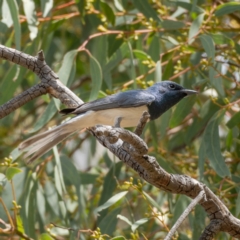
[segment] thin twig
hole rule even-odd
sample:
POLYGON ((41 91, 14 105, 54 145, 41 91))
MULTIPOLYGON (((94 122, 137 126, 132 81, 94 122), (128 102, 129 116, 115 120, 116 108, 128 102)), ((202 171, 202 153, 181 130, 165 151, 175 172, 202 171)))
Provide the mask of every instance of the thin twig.
POLYGON ((205 192, 203 191, 201 191, 196 198, 192 200, 192 201, 187 208, 181 215, 178 219, 177 221, 171 229, 169 233, 167 235, 164 240, 171 240, 171 239, 181 224, 193 209, 202 199, 204 196, 205 192))

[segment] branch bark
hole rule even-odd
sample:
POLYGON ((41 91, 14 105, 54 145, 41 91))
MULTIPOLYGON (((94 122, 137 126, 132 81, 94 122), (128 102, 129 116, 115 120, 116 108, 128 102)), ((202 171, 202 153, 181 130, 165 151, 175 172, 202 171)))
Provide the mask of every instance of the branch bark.
POLYGON ((30 70, 39 76, 41 82, 20 94, 1 106, 0 107, 0 119, 6 116, 18 108, 22 106, 26 103, 41 95, 48 93, 52 96, 59 99, 61 102, 69 107, 76 107, 83 103, 83 101, 77 97, 74 93, 59 81, 59 78, 55 72, 47 65, 45 61, 43 52, 41 51, 34 57, 11 48, 8 48, 0 44, 0 58, 2 58, 17 64, 30 70))
MULTIPOLYGON (((115 128, 108 126, 96 126, 88 129, 91 134, 104 146, 112 152, 122 161, 138 173, 141 178, 160 189, 171 193, 182 194, 194 199, 198 196, 202 195, 201 199, 199 203, 205 210, 210 220, 210 224, 205 229, 200 238, 201 240, 206 239, 212 239, 219 231, 227 232, 232 236, 240 239, 240 220, 234 217, 229 211, 222 201, 207 187, 195 179, 185 175, 171 174, 167 172, 161 167, 153 156, 147 155, 148 149, 147 145, 140 137, 143 129, 148 119, 148 113, 144 113, 134 133, 121 128, 115 128)), ((29 69, 39 76, 41 82, 14 98, 0 107, 0 118, 4 117, 27 102, 43 94, 48 93, 54 97, 58 98, 68 107, 75 107, 83 103, 75 94, 60 82, 57 75, 45 62, 43 53, 41 50, 35 58, 31 56, 16 50, 0 45, 0 57, 29 69)))

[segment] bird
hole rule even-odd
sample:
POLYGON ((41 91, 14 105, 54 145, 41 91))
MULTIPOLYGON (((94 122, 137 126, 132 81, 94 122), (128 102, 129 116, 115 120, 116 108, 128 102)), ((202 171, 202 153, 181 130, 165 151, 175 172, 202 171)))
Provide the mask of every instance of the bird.
POLYGON ((31 163, 42 156, 43 154, 47 152, 56 145, 74 133, 81 130, 98 125, 108 125, 118 127, 133 127, 137 125, 144 111, 147 111, 150 116, 149 120, 154 120, 160 117, 165 112, 186 96, 196 94, 197 91, 185 88, 174 82, 166 80, 164 81, 158 82, 146 89, 139 89, 126 91, 107 96, 107 97, 84 103, 75 108, 69 108, 61 110, 60 113, 65 115, 72 114, 76 115, 76 116, 65 122, 45 132, 38 134, 27 139, 19 145, 19 150, 25 152, 25 157, 29 158, 28 163, 31 163))

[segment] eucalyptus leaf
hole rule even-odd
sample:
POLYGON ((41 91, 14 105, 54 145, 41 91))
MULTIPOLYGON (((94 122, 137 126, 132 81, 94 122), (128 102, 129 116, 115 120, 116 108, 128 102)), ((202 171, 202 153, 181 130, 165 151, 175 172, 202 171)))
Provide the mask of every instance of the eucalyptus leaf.
POLYGON ((125 197, 125 195, 129 192, 127 191, 122 191, 124 192, 120 192, 115 195, 112 197, 107 201, 103 204, 95 209, 96 214, 98 212, 100 212, 105 209, 108 208, 117 202, 124 197, 125 197))
POLYGON ((224 3, 218 6, 215 12, 214 13, 216 17, 217 15, 217 17, 232 13, 236 11, 240 11, 240 3, 238 2, 227 2, 229 3, 224 3))
POLYGON ((64 85, 68 85, 69 78, 70 78, 73 66, 73 63, 78 52, 77 50, 71 50, 65 54, 63 59, 62 64, 57 74, 59 77, 59 78, 64 85))
POLYGON ((92 81, 92 88, 89 101, 95 100, 96 99, 101 88, 102 82, 102 70, 100 65, 98 61, 91 55, 90 56, 90 73, 92 81))
POLYGON ((219 123, 222 118, 224 114, 224 111, 219 111, 214 114, 214 115, 209 122, 204 132, 203 140, 205 148, 205 153, 207 158, 209 159, 211 167, 215 170, 218 175, 223 178, 231 175, 229 170, 221 153, 220 142, 218 127, 219 123))
POLYGON ((157 13, 152 7, 148 1, 145 1, 133 0, 133 3, 136 8, 144 14, 146 18, 150 19, 151 18, 159 23, 162 22, 161 18, 159 17, 157 13))
POLYGON ((37 37, 38 31, 38 26, 37 28, 38 22, 36 14, 35 5, 35 4, 33 0, 22 0, 23 4, 24 13, 25 13, 27 19, 28 27, 30 31, 30 36, 31 40, 32 40, 37 37))
POLYGON ((10 0, 12 1, 7 1, 11 14, 13 22, 15 37, 15 39, 16 49, 20 50, 21 48, 21 26, 19 20, 19 12, 18 5, 16 1, 17 0, 10 0))
POLYGON ((22 172, 22 170, 18 168, 14 167, 8 167, 6 171, 6 177, 8 180, 12 180, 13 177, 17 174, 22 172))
POLYGON ((201 42, 204 49, 207 54, 208 58, 211 58, 213 60, 215 56, 215 48, 213 40, 211 37, 211 36, 204 34, 200 36, 199 37, 201 42))

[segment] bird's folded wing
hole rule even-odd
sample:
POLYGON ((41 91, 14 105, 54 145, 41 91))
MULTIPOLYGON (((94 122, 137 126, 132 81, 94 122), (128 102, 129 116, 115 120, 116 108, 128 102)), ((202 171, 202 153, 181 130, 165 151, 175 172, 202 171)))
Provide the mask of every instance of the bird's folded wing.
POLYGON ((151 104, 155 99, 154 95, 151 94, 144 90, 130 90, 130 91, 118 93, 110 96, 87 103, 85 103, 74 110, 73 108, 72 111, 71 111, 67 109, 63 109, 61 112, 65 114, 71 113, 74 114, 80 114, 91 110, 94 111, 117 108, 124 108, 137 107, 151 104))

